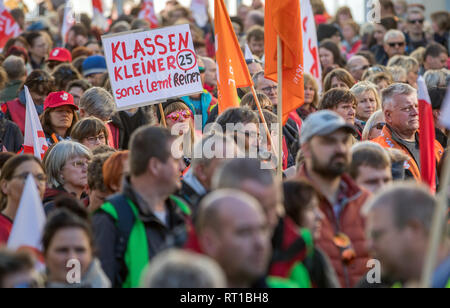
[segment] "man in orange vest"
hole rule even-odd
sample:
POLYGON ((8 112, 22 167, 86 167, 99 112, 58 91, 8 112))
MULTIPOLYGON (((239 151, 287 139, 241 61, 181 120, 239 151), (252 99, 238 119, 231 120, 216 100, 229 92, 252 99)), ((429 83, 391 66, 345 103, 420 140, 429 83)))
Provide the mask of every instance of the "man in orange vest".
MULTIPOLYGON (((372 141, 379 144, 385 148, 392 148, 402 150, 409 158, 404 167, 406 172, 406 178, 413 178, 418 181, 421 180, 420 165, 419 130, 419 116, 417 92, 414 88, 407 84, 394 84, 383 91, 383 111, 386 120, 386 124, 382 131, 382 135, 372 141)), ((444 151, 439 142, 435 140, 434 145, 434 150, 437 164, 439 164, 444 151)))

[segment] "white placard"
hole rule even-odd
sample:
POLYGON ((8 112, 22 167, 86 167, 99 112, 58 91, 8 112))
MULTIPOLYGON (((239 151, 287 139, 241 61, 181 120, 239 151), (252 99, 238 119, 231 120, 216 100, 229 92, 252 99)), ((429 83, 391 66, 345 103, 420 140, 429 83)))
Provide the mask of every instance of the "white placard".
POLYGON ((168 99, 202 92, 203 88, 198 67, 189 25, 180 25, 147 31, 137 31, 102 37, 111 85, 118 110, 124 110, 140 106, 155 104, 168 99))

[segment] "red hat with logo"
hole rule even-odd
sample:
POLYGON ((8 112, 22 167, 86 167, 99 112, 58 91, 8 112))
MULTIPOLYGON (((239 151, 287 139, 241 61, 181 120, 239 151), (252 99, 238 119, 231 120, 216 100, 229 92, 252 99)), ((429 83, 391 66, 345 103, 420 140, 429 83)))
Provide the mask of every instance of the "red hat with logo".
POLYGON ((68 105, 69 106, 70 106, 76 110, 78 110, 78 107, 74 104, 74 100, 72 95, 66 92, 62 91, 58 92, 53 92, 48 95, 44 102, 44 111, 48 108, 55 108, 68 105))
POLYGON ((72 61, 72 57, 70 51, 65 48, 54 48, 50 53, 48 60, 49 61, 67 62, 71 62, 72 61))

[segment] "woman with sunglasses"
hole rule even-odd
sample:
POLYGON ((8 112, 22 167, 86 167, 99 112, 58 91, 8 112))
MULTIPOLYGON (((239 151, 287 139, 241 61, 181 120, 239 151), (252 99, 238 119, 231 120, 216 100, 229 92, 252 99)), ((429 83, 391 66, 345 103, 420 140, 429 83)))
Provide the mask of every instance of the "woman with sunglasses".
POLYGON ((382 110, 379 110, 374 113, 371 116, 366 123, 366 124, 362 133, 362 141, 369 141, 374 139, 380 136, 382 131, 382 130, 386 124, 384 114, 382 110))
POLYGON ((44 203, 47 213, 53 209, 53 200, 58 196, 64 194, 70 194, 79 199, 85 198, 85 192, 87 185, 87 172, 89 163, 92 157, 91 151, 86 147, 78 142, 68 141, 61 141, 48 150, 44 159, 44 164, 46 172, 48 176, 48 187, 45 193, 44 203))
POLYGON ((176 101, 167 105, 164 109, 165 118, 168 129, 174 134, 184 138, 183 141, 182 148, 183 154, 185 158, 187 164, 192 157, 192 153, 195 140, 196 134, 194 127, 194 117, 191 110, 184 102, 180 101, 176 101))
POLYGON ((70 134, 78 119, 76 111, 79 108, 74 104, 72 95, 71 95, 66 92, 63 91, 59 92, 53 92, 47 97, 44 103, 44 112, 40 117, 41 123, 49 146, 64 140, 70 139, 70 134))
POLYGON ((9 159, 3 167, 1 171, 0 180, 0 246, 7 242, 19 205, 26 180, 29 174, 34 177, 41 199, 43 198, 47 179, 41 162, 35 157, 31 155, 18 155, 9 159))
POLYGON ((13 101, 7 102, 1 106, 2 111, 6 116, 7 119, 16 123, 19 127, 23 135, 25 129, 26 99, 24 87, 27 86, 36 108, 38 115, 42 114, 44 110, 44 101, 50 92, 54 92, 54 79, 50 75, 50 74, 42 70, 35 70, 30 74, 20 88, 19 97, 13 101))
POLYGON ((102 121, 97 118, 93 117, 87 117, 78 122, 73 128, 71 135, 72 140, 76 141, 82 144, 88 148, 92 151, 99 146, 104 145, 108 145, 108 131, 105 125, 102 121))

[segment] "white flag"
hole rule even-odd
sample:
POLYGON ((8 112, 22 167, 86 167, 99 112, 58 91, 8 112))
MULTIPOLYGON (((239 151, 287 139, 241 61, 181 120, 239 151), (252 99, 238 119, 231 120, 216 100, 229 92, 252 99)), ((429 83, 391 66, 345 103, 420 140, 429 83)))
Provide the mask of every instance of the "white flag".
POLYGON ((15 251, 23 249, 38 253, 42 252, 42 248, 41 241, 44 228, 46 221, 46 217, 40 196, 33 176, 29 174, 26 180, 19 206, 17 212, 9 238, 7 245, 7 248, 15 251))
POLYGON ((441 124, 447 128, 448 129, 450 129, 450 85, 447 89, 447 93, 445 98, 442 104, 441 109, 441 115, 440 120, 441 124))
POLYGON ((254 60, 254 57, 248 45, 249 44, 245 44, 245 54, 244 56, 246 61, 249 60, 254 60))
POLYGON ((192 0, 191 5, 191 9, 192 13, 197 25, 202 28, 206 26, 208 22, 208 13, 207 9, 206 2, 205 0, 192 0))
POLYGON ((152 29, 159 27, 159 23, 155 12, 153 0, 144 0, 142 4, 142 7, 140 12, 138 16, 138 18, 147 20, 149 22, 151 30, 152 29))
POLYGON ((71 0, 67 0, 65 4, 64 17, 61 32, 63 43, 67 43, 67 36, 70 29, 76 22, 74 15, 73 5, 72 4, 71 0))
POLYGON ((102 0, 92 0, 93 12, 93 16, 92 23, 97 26, 101 29, 106 30, 108 27, 108 23, 107 19, 104 15, 103 6, 102 0))
POLYGON ((313 11, 310 0, 300 0, 301 6, 302 19, 303 33, 303 46, 304 64, 305 72, 311 74, 317 82, 319 86, 319 92, 322 92, 322 71, 320 62, 318 41, 313 11))
POLYGON ((48 148, 48 146, 43 129, 41 124, 36 110, 35 105, 30 94, 27 86, 25 86, 26 104, 25 134, 24 135, 24 153, 33 155, 40 159, 43 158, 48 148))

